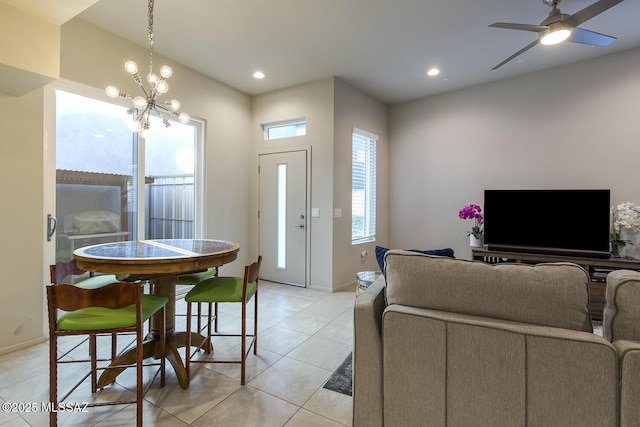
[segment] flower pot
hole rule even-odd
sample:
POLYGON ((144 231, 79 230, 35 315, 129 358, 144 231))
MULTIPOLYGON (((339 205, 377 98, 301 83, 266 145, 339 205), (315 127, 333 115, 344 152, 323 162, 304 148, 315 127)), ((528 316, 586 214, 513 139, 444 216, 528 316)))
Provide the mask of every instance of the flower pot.
POLYGON ((473 235, 472 234, 469 236, 470 240, 470 246, 473 247, 481 247, 482 245, 482 238, 477 238, 473 235))

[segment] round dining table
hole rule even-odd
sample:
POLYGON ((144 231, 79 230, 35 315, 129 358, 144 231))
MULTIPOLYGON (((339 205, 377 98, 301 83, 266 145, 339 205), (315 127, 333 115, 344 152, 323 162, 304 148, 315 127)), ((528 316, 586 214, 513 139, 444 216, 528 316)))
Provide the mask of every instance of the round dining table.
MULTIPOLYGON (((75 250, 73 254, 79 268, 89 271, 119 275, 128 281, 147 280, 153 284, 152 288, 154 294, 167 297, 165 329, 166 329, 166 344, 165 355, 175 370, 178 381, 182 388, 188 388, 189 379, 177 348, 186 346, 186 332, 175 332, 176 280, 180 275, 203 271, 212 267, 218 267, 235 260, 240 247, 237 243, 221 240, 199 239, 158 239, 156 240, 145 240, 114 242, 83 247, 75 250)), ((144 343, 144 358, 153 357, 160 358, 158 340, 161 321, 155 316, 152 320, 152 332, 149 339, 144 343)), ((105 369, 98 382, 98 386, 103 387, 113 382, 125 368, 105 369)), ((112 361, 112 365, 121 365, 135 362, 135 348, 125 352, 112 361)), ((197 342, 203 338, 198 332, 192 332, 192 341, 197 342)))

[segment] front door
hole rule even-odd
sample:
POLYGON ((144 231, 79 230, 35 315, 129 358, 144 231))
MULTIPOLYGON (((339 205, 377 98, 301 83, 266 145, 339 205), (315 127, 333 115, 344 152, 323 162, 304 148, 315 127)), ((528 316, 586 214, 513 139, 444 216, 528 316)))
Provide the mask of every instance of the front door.
POLYGON ((259 184, 260 197, 259 216, 259 247, 263 260, 261 268, 261 279, 306 287, 307 254, 307 151, 293 151, 280 153, 263 154, 259 155, 259 169, 260 173, 259 184))

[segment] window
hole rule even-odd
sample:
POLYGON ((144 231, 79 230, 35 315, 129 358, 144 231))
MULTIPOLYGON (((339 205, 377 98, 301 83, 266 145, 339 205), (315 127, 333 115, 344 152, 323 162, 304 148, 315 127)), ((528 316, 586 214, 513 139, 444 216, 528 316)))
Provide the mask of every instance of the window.
POLYGON ((377 136, 355 128, 352 135, 352 244, 375 241, 376 229, 376 150, 377 136))
POLYGON ((153 116, 148 140, 137 139, 128 129, 127 107, 59 89, 56 93, 56 213, 58 220, 56 255, 58 260, 69 260, 75 248, 112 240, 132 240, 148 238, 192 238, 202 235, 202 191, 203 123, 195 119, 187 125, 172 121, 171 131, 167 131, 161 121, 153 116))
POLYGON ((268 124, 263 125, 264 135, 264 139, 267 140, 306 135, 306 122, 304 118, 268 124))

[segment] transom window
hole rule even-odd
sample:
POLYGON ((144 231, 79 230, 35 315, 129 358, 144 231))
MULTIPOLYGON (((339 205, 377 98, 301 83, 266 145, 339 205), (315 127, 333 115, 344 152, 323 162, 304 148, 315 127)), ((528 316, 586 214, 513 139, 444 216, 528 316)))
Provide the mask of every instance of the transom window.
POLYGON ((267 140, 291 137, 306 135, 306 121, 303 117, 302 119, 295 119, 266 124, 262 125, 264 133, 264 139, 267 140))

